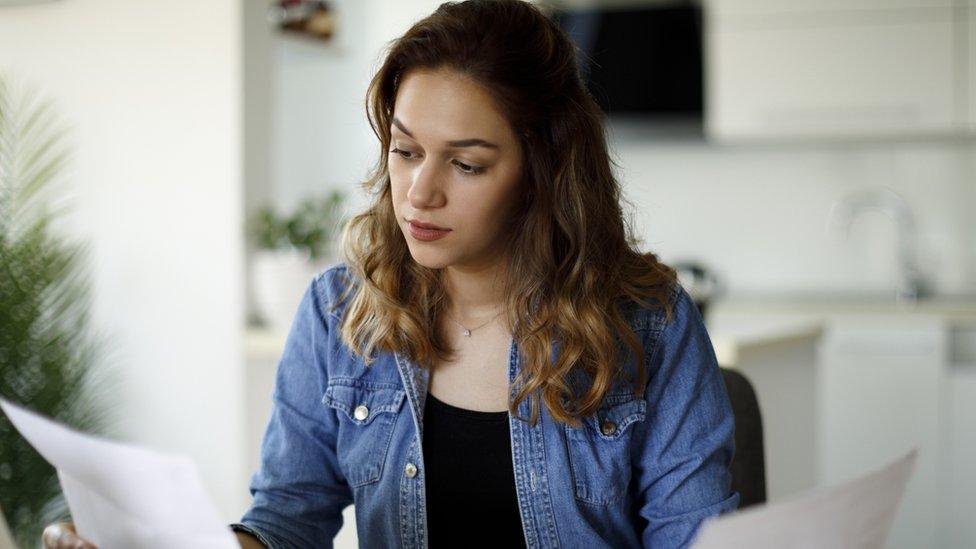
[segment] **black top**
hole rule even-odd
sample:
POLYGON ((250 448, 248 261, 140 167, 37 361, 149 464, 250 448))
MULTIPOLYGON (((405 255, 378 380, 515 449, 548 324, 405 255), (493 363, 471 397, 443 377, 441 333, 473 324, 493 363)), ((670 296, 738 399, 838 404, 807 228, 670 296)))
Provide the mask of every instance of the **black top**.
POLYGON ((426 468, 426 498, 429 541, 432 549, 478 545, 489 547, 526 547, 516 495, 507 411, 485 412, 456 407, 439 400, 428 392, 425 404, 423 436, 423 455, 426 468))

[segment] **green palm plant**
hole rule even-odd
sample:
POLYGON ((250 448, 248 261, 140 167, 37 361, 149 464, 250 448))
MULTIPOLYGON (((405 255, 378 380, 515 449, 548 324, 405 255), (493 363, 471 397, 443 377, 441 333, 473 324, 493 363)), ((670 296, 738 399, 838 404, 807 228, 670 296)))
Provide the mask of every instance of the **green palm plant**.
MULTIPOLYGON (((61 209, 51 209, 50 197, 70 156, 50 103, 38 100, 36 94, 12 94, 8 78, 0 73, 0 395, 80 430, 104 433, 108 407, 103 397, 96 399, 95 384, 101 396, 107 394, 104 375, 93 370, 104 344, 101 338, 89 333, 88 281, 81 265, 90 250, 85 246, 69 244, 54 234, 52 223, 61 209)), ((20 547, 37 546, 45 523, 70 519, 55 471, 14 429, 7 418, 0 413, 0 506, 20 547)))

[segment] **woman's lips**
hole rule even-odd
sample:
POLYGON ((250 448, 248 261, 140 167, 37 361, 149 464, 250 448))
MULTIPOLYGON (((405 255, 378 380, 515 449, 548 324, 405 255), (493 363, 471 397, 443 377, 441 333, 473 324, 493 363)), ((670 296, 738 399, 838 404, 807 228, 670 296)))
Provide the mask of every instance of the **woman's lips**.
POLYGON ((447 235, 452 230, 448 229, 436 230, 438 229, 426 229, 417 225, 412 221, 408 221, 409 231, 412 236, 417 239, 423 241, 431 241, 440 239, 447 235))
POLYGON ((414 219, 407 219, 408 222, 412 223, 420 228, 424 229, 433 230, 451 230, 437 225, 432 223, 424 222, 414 219))

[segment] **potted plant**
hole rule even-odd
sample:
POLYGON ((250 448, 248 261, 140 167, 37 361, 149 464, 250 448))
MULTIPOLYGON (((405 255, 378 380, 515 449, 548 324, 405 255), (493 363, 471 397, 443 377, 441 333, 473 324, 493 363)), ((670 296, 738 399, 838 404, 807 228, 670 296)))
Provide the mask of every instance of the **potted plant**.
MULTIPOLYGON (((38 97, 34 91, 14 93, 6 75, 0 73, 0 396, 88 433, 108 434, 113 428, 110 417, 118 387, 115 376, 102 368, 111 340, 97 330, 90 319, 91 292, 88 269, 90 247, 88 242, 74 242, 55 229, 55 223, 67 206, 54 199, 67 195, 62 174, 72 153, 63 140, 62 124, 50 102, 38 97)), ((72 520, 55 470, 19 433, 0 412, 0 508, 19 547, 36 547, 46 523, 72 520)))
POLYGON ((290 326, 304 289, 315 274, 335 263, 337 238, 346 220, 341 211, 345 198, 344 192, 334 190, 324 197, 306 197, 291 214, 279 215, 271 205, 265 205, 257 210, 251 222, 250 231, 257 248, 252 260, 252 276, 255 304, 265 326, 273 330, 286 331, 290 326))

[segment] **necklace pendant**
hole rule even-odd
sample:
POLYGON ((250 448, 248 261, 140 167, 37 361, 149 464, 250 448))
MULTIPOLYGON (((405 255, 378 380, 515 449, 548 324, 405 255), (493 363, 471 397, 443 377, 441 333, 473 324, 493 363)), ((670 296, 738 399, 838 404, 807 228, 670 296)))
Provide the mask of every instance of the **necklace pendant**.
POLYGON ((469 329, 464 329, 462 333, 464 336, 469 337, 470 337, 471 333, 469 329))

